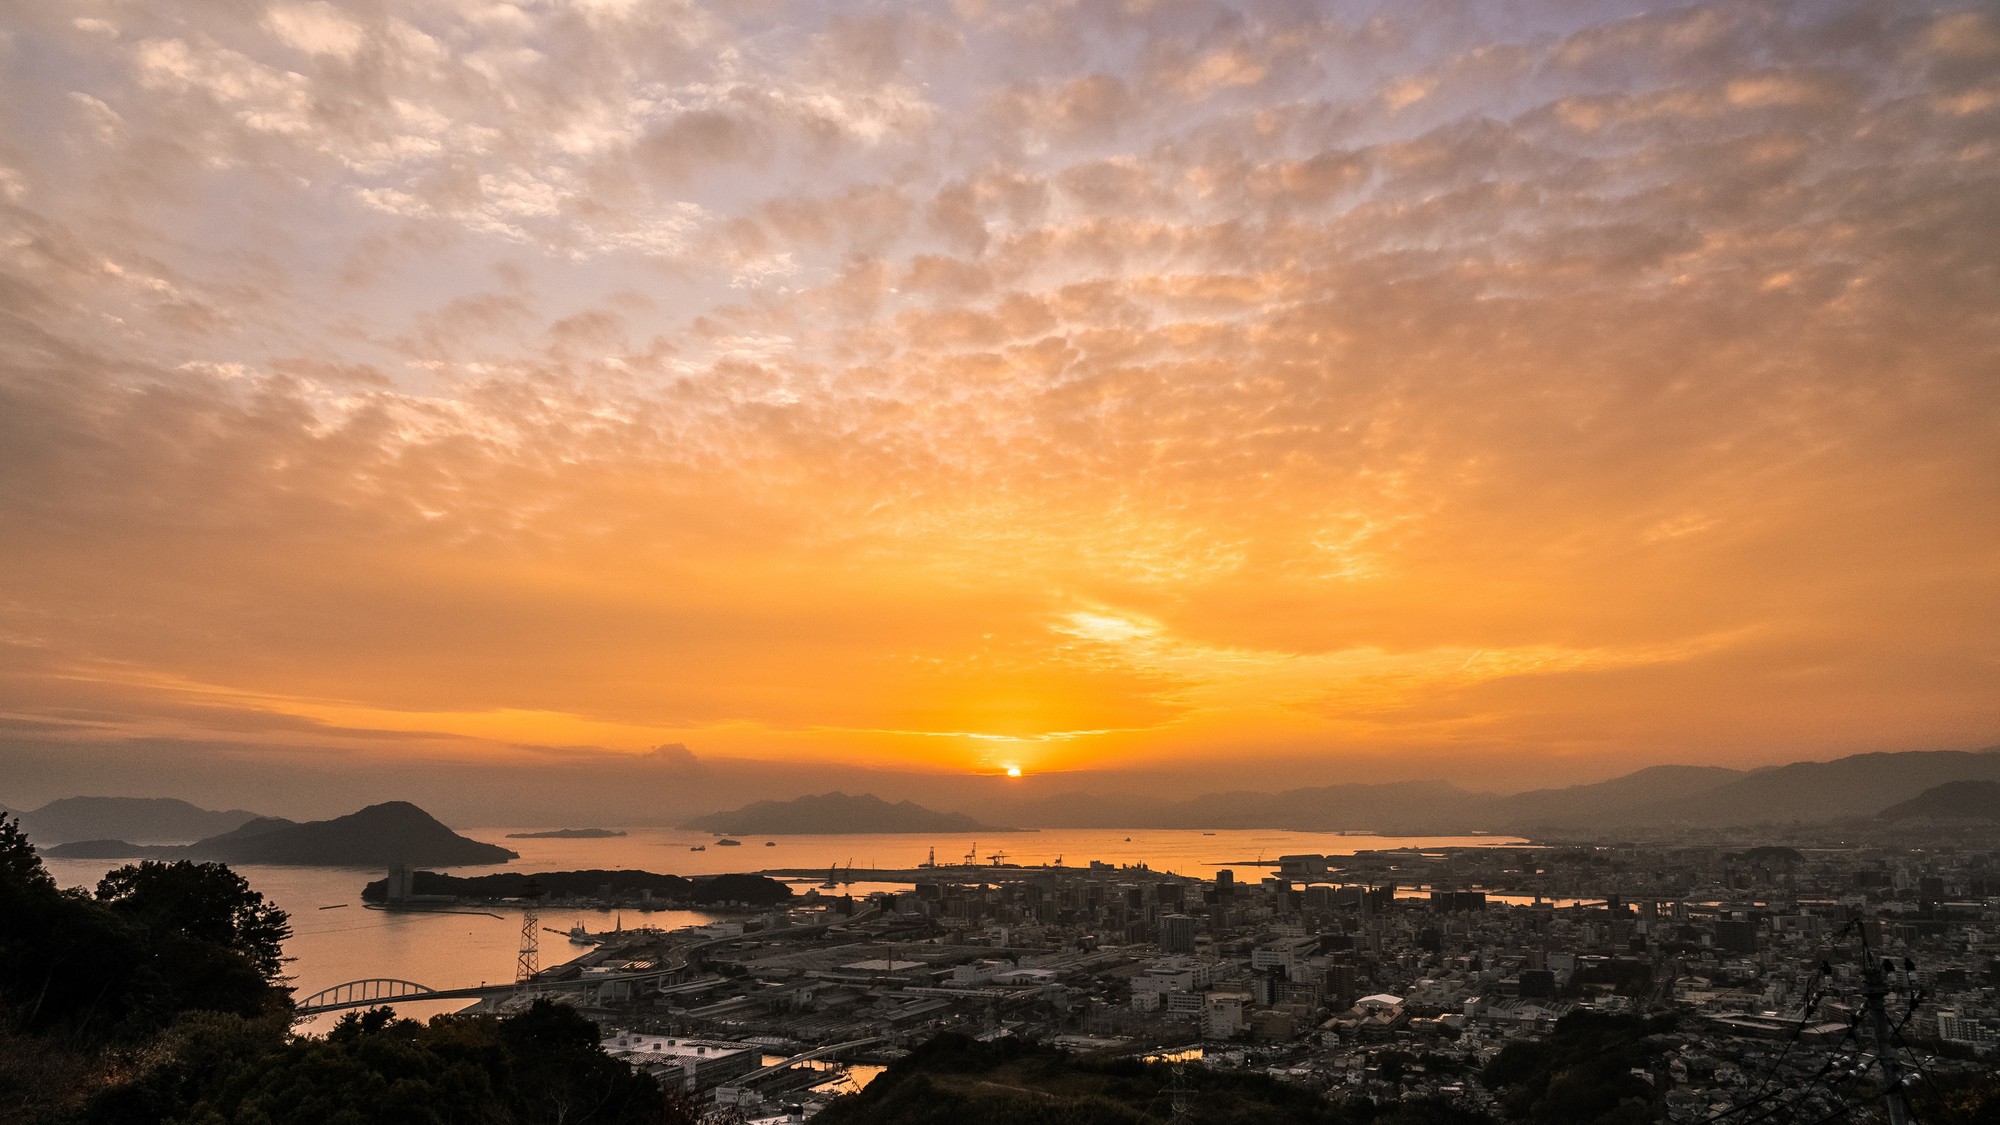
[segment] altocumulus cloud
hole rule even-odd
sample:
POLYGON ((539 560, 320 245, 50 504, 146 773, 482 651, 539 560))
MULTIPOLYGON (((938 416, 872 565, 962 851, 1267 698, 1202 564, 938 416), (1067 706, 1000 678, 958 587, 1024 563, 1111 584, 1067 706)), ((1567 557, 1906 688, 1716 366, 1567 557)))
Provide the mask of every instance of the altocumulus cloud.
POLYGON ((1990 739, 2000 482, 2000 23, 1988 8, 1905 4, 1483 5, 1098 4, 136 3, 83 0, 9 10, 0 55, 0 712, 32 729, 349 747, 541 744, 974 764, 1003 744, 1009 760, 1107 763, 1232 747, 1321 755, 1397 746, 1516 762, 1546 754, 1758 760, 1804 750, 1990 739))

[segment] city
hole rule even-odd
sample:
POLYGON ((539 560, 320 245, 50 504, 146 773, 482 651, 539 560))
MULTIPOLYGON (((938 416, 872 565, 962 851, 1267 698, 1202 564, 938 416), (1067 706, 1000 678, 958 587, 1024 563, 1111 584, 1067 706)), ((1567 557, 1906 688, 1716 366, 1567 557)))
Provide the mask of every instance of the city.
POLYGON ((1864 951, 1895 966, 1881 985, 1893 1057, 1914 1076, 1990 1073, 2000 1053, 2000 839, 1927 845, 1872 843, 1732 847, 1705 839, 1634 844, 1368 852, 1354 857, 1282 856, 1265 866, 1198 881, 1140 867, 954 867, 911 873, 908 889, 856 896, 816 887, 793 903, 690 931, 609 933, 583 957, 543 971, 513 997, 486 1003, 503 1011, 543 992, 579 1006, 604 1028, 606 1049, 637 1067, 751 1112, 811 1111, 849 1085, 818 1059, 839 1057, 872 1072, 938 1032, 1037 1039, 1076 1053, 1119 1053, 1260 1071, 1343 1099, 1441 1098, 1501 1115, 1500 1097, 1482 1081, 1510 1043, 1541 1041, 1570 1013, 1679 1018, 1653 1035, 1632 1078, 1662 1121, 1700 1123, 1750 1103, 1804 1122, 1849 1109, 1865 1121, 1883 1086, 1869 1016, 1864 951), (628 978, 665 969, 656 987, 628 978))

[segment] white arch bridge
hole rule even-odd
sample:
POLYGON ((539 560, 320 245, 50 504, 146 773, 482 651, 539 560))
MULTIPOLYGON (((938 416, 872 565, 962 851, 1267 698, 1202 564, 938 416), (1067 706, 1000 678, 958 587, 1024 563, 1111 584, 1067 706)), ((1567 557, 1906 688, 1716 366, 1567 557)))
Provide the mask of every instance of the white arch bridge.
POLYGON ((371 978, 346 982, 321 990, 295 1003, 296 1015, 308 1016, 346 1009, 377 1006, 391 1006, 405 1002, 496 997, 525 992, 541 993, 550 991, 596 989, 609 985, 635 985, 644 982, 657 982, 681 970, 681 965, 636 973, 588 975, 561 979, 536 979, 525 982, 445 989, 436 989, 415 982, 391 978, 371 978))

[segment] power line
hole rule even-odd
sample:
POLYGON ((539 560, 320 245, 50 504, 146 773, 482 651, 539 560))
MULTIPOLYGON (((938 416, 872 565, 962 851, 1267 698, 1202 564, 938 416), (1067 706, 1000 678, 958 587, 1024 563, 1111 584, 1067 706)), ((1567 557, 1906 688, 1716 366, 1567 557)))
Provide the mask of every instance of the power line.
MULTIPOLYGON (((1834 936, 1821 942, 1817 951, 1821 957, 1805 987, 1805 1002, 1801 1016, 1782 1050, 1765 1069, 1750 1097, 1703 1120, 1699 1125, 1710 1125, 1755 1107, 1773 1097, 1782 1097, 1783 1089, 1764 1092, 1801 1038, 1818 1005, 1826 997, 1826 990, 1815 991, 1823 977, 1830 982, 1834 974, 1831 964, 1824 957, 1856 927, 1859 920, 1851 919, 1834 936)), ((1754 1120, 1771 1115, 1767 1113, 1754 1120)))

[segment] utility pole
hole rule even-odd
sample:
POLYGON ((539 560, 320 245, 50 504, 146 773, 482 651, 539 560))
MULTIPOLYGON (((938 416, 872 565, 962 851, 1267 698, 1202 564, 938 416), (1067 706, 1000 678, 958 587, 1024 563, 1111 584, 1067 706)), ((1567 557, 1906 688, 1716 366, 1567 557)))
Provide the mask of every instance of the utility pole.
POLYGON ((1885 1084, 1884 1096, 1890 1125, 1909 1125, 1910 1118, 1904 1092, 1905 1076, 1901 1062, 1891 1042, 1891 1034, 1884 1002, 1887 986, 1883 963, 1875 958, 1868 944, 1867 924, 1864 919, 1857 927, 1861 935, 1861 941, 1866 1007, 1885 1084))

